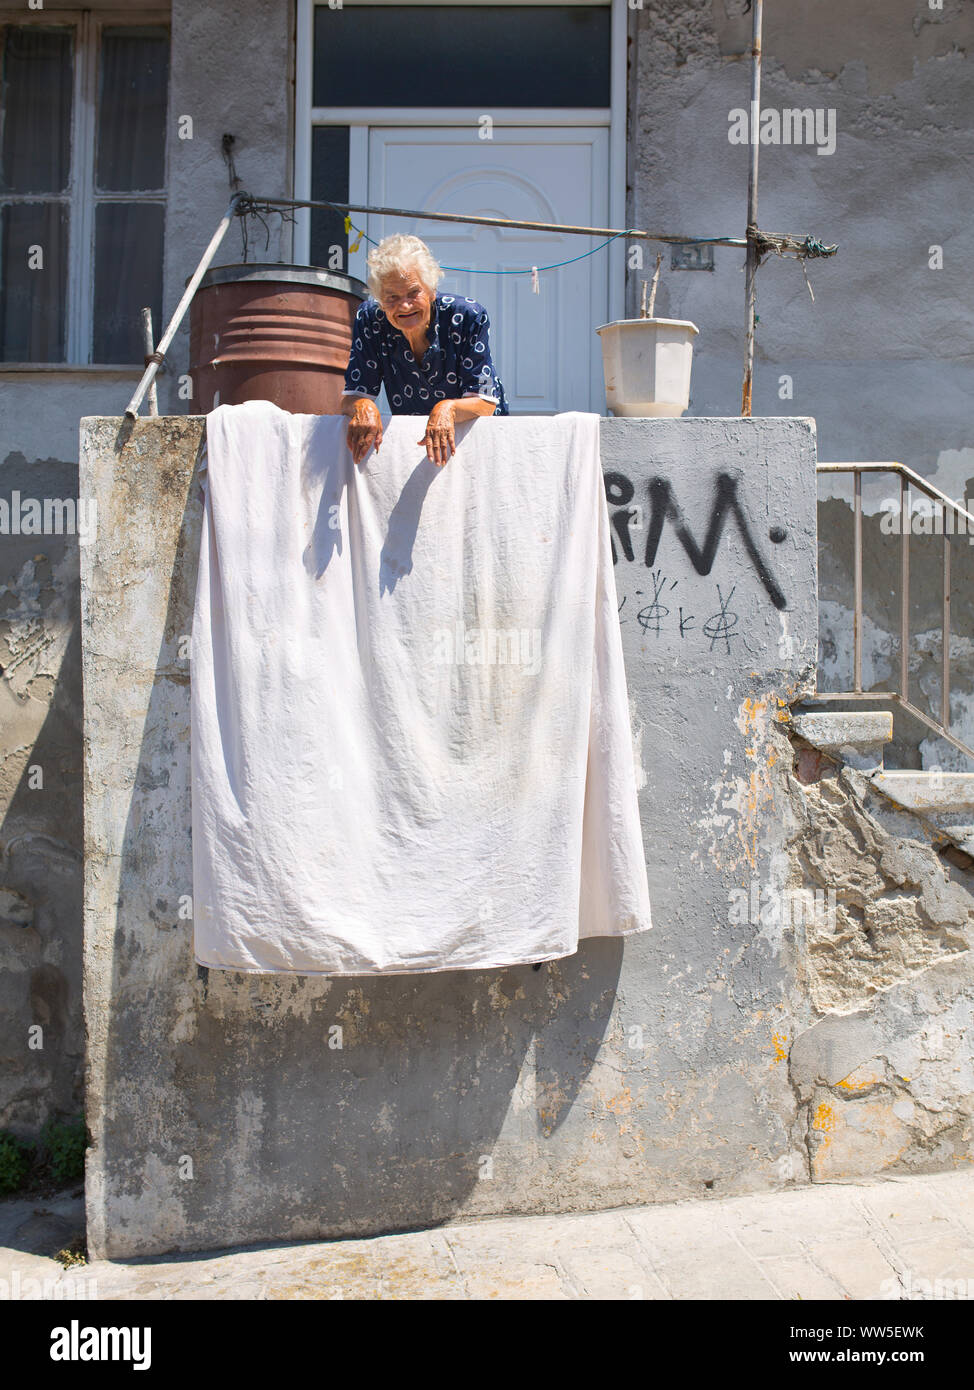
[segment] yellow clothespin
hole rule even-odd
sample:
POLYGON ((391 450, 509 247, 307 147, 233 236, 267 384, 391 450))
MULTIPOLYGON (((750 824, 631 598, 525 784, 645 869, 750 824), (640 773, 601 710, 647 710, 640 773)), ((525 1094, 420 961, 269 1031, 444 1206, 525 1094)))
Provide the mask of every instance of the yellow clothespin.
POLYGON ((358 251, 364 232, 362 231, 358 231, 358 235, 354 243, 349 245, 349 254, 352 254, 358 251))
POLYGON ((347 235, 351 229, 351 221, 350 214, 346 214, 344 218, 344 230, 347 235))

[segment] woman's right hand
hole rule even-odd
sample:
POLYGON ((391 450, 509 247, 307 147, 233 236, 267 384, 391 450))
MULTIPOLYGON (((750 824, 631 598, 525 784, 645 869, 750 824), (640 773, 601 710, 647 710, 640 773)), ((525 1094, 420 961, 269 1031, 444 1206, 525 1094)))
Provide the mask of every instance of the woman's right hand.
POLYGON ((383 434, 381 414, 374 400, 370 398, 364 398, 355 402, 347 432, 347 444, 357 465, 373 446, 378 453, 383 434))

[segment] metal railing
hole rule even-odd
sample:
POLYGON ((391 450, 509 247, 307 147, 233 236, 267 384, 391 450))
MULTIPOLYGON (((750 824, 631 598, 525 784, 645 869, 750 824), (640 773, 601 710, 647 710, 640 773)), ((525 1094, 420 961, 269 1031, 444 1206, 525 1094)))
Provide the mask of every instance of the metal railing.
POLYGON ((854 477, 854 626, 853 691, 816 691, 814 703, 856 701, 887 701, 896 704, 967 756, 974 759, 974 748, 951 732, 950 699, 951 574, 950 537, 954 534, 974 535, 974 515, 909 468, 898 462, 831 462, 817 464, 817 473, 852 473, 854 477), (864 691, 862 687, 863 585, 862 500, 862 474, 888 472, 898 475, 900 488, 901 572, 899 690, 864 691), (911 486, 943 508, 943 590, 941 710, 939 722, 909 700, 910 584, 910 542, 912 533, 911 486), (954 524, 947 526, 948 509, 954 524))

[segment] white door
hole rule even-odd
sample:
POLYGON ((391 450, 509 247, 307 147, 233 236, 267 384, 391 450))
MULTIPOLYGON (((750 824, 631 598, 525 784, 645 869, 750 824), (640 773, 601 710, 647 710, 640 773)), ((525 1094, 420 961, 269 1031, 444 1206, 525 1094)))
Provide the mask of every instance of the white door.
MULTIPOLYGON (((608 319, 608 248, 557 269, 539 271, 540 294, 532 291, 531 267, 573 260, 598 245, 604 238, 374 216, 366 219, 366 230, 375 241, 396 230, 421 236, 446 271, 440 289, 468 295, 483 303, 490 316, 492 356, 512 413, 544 414, 572 410, 605 412, 600 345, 594 329, 608 319), (486 271, 524 271, 528 274, 493 274, 486 271)), ((478 139, 478 127, 372 127, 368 143, 368 204, 381 206, 601 227, 608 225, 608 131, 604 128, 494 128, 492 140, 478 139)), ((365 278, 365 240, 350 264, 350 273, 365 278)))

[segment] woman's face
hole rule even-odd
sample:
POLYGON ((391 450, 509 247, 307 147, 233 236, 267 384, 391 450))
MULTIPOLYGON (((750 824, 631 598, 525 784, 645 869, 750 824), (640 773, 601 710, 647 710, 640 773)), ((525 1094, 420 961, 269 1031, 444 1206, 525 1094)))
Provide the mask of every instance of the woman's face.
POLYGON ((379 301, 384 312, 392 324, 407 336, 425 327, 430 317, 434 293, 423 285, 416 271, 408 268, 404 273, 391 272, 383 279, 379 301))

